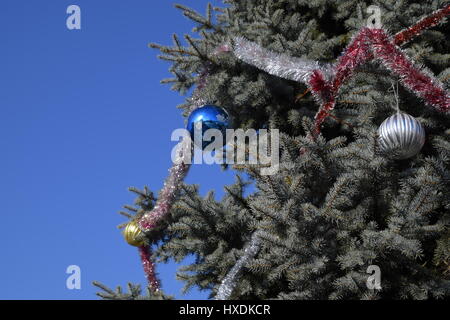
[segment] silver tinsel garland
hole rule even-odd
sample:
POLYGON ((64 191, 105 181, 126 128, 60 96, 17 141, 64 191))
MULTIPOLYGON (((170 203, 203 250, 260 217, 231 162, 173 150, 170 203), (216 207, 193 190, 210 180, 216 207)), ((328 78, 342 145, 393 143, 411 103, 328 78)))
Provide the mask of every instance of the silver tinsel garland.
POLYGON ((236 263, 222 281, 215 298, 217 300, 228 300, 230 297, 236 285, 236 283, 241 273, 243 268, 248 264, 250 260, 254 258, 260 249, 261 241, 260 234, 261 236, 262 231, 255 231, 252 236, 250 241, 244 250, 244 254, 240 257, 236 263))
POLYGON ((285 54, 273 52, 273 51, 266 49, 255 43, 247 40, 241 37, 236 37, 232 39, 234 42, 233 51, 236 57, 241 60, 260 69, 265 71, 270 74, 283 78, 300 82, 307 83, 311 75, 314 70, 321 70, 324 75, 329 76, 332 71, 331 65, 327 64, 322 64, 317 61, 289 56, 285 54))

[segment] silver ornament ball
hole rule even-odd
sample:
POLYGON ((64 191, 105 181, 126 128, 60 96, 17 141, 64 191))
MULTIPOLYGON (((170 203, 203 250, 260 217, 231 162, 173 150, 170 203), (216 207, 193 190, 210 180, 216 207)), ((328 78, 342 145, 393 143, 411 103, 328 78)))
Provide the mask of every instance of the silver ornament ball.
POLYGON ((392 158, 397 159, 406 159, 418 154, 425 142, 425 131, 422 125, 413 117, 405 113, 398 112, 398 113, 386 119, 380 126, 378 130, 380 151, 387 152, 396 151, 392 154, 392 158))

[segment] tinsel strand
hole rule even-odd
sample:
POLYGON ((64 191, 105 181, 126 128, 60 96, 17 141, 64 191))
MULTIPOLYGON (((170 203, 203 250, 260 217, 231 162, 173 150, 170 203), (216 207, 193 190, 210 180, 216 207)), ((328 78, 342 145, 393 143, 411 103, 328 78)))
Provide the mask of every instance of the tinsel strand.
MULTIPOLYGON (((157 226, 161 221, 167 217, 175 200, 180 187, 190 168, 190 164, 184 162, 184 152, 189 146, 189 141, 183 141, 182 145, 178 150, 173 166, 169 170, 169 174, 165 181, 154 208, 151 211, 145 212, 138 222, 140 229, 144 232, 148 232, 157 226)), ((160 289, 160 282, 157 278, 155 269, 155 264, 152 260, 150 254, 143 254, 144 251, 149 252, 149 248, 140 247, 140 255, 150 290, 157 291, 160 289)), ((189 101, 189 108, 190 112, 201 106, 204 102, 201 92, 206 85, 210 70, 211 64, 207 63, 204 70, 200 73, 197 87, 189 101)))
POLYGON ((158 292, 160 289, 160 283, 156 275, 155 264, 152 259, 151 256, 152 252, 150 246, 144 245, 146 246, 140 246, 138 249, 142 264, 146 277, 148 284, 149 289, 153 292, 158 292))
POLYGON ((394 43, 399 46, 409 41, 413 38, 421 34, 425 30, 435 26, 442 22, 444 18, 450 14, 450 4, 442 8, 435 11, 431 14, 423 18, 416 23, 412 26, 408 28, 397 33, 394 37, 394 43))
POLYGON ((342 84, 352 75, 356 68, 372 58, 372 54, 369 47, 367 36, 369 28, 364 28, 356 35, 355 35, 349 45, 344 52, 339 58, 337 62, 334 66, 334 77, 328 82, 318 69, 309 80, 309 85, 314 95, 320 98, 320 102, 321 106, 315 116, 315 122, 314 135, 317 136, 320 132, 321 125, 334 107, 338 92, 342 84))
POLYGON ((250 241, 246 247, 242 256, 241 256, 222 281, 215 297, 216 300, 228 300, 230 297, 242 272, 243 268, 254 258, 260 249, 261 244, 261 240, 260 236, 263 231, 255 231, 252 236, 250 241))
POLYGON ((387 35, 383 29, 373 29, 371 32, 372 46, 375 56, 390 70, 398 75, 405 87, 409 89, 420 97, 424 99, 425 103, 441 112, 447 113, 450 108, 450 96, 443 87, 443 84, 425 69, 420 70, 414 66, 413 62, 409 60, 399 47, 395 45, 387 35))
POLYGON ((233 50, 235 57, 268 73, 282 78, 299 82, 307 83, 312 73, 316 70, 321 70, 323 74, 328 74, 329 70, 328 65, 322 65, 316 61, 296 57, 292 57, 281 53, 277 53, 266 49, 257 44, 240 37, 233 38, 234 43, 233 50))

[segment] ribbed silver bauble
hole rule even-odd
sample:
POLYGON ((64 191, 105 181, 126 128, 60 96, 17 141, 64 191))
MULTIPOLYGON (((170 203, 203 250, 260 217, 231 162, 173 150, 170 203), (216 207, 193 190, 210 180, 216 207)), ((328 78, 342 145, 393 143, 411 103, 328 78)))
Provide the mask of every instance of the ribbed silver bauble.
POLYGON ((421 124, 413 117, 405 113, 398 112, 394 115, 386 119, 380 126, 378 130, 380 149, 385 152, 394 151, 396 152, 391 155, 395 159, 407 159, 417 154, 423 146, 425 141, 425 131, 421 124))

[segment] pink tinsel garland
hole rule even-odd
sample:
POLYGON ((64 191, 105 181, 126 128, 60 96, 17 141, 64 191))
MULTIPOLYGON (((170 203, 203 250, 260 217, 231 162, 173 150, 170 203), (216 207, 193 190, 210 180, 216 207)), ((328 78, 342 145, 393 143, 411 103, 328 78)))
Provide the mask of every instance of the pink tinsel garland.
POLYGON ((142 264, 146 277, 148 284, 149 289, 153 292, 158 292, 160 288, 160 283, 156 275, 155 267, 155 263, 152 261, 151 256, 152 252, 150 246, 140 246, 138 249, 142 264))

